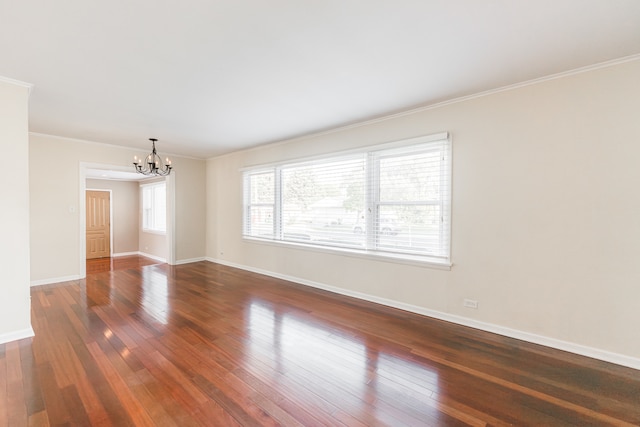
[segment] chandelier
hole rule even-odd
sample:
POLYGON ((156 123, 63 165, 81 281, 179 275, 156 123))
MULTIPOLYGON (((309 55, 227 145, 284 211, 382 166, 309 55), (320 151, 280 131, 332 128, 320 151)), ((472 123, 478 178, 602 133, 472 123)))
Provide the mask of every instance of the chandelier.
POLYGON ((169 175, 172 169, 171 162, 168 157, 163 161, 156 151, 155 142, 158 140, 154 138, 149 138, 152 143, 152 151, 143 161, 136 156, 134 156, 134 166, 137 172, 149 176, 165 176, 169 175))

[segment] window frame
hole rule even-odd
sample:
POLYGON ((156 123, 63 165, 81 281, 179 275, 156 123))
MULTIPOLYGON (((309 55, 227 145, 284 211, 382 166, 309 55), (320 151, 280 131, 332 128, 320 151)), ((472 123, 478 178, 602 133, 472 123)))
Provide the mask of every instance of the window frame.
POLYGON ((289 247, 293 246, 328 253, 340 253, 351 256, 387 260, 403 263, 408 263, 445 269, 451 269, 451 182, 452 178, 451 163, 452 145, 450 135, 446 132, 442 133, 336 153, 328 155, 244 168, 241 169, 243 184, 243 207, 242 236, 244 240, 249 242, 289 247), (365 211, 373 213, 365 215, 365 248, 357 248, 288 240, 283 238, 282 221, 282 170, 307 164, 341 161, 358 155, 365 155, 364 185, 365 189, 365 211), (441 223, 438 227, 438 237, 443 254, 432 255, 425 252, 406 252, 381 249, 378 241, 380 232, 376 229, 381 206, 397 204, 380 200, 380 159, 398 156, 404 153, 412 154, 439 149, 442 154, 440 170, 438 199, 404 203, 408 205, 420 204, 425 206, 434 205, 439 206, 441 223), (247 232, 249 208, 247 201, 248 193, 248 181, 252 175, 267 172, 273 173, 275 186, 274 195, 273 237, 269 238, 261 236, 251 235, 247 232))
POLYGON ((167 215, 166 190, 167 192, 166 180, 140 184, 141 196, 141 229, 143 232, 161 235, 167 235, 167 225, 166 221, 167 215), (163 187, 165 196, 164 211, 165 209, 165 221, 164 228, 160 228, 155 224, 156 220, 155 210, 157 209, 155 197, 155 189, 159 187, 163 187), (151 208, 150 209, 150 219, 152 223, 150 227, 147 222, 147 218, 145 210, 145 192, 149 191, 151 208))
POLYGON ((252 226, 251 222, 247 222, 247 218, 251 217, 254 207, 272 207, 272 230, 273 240, 279 235, 275 231, 280 227, 275 224, 277 216, 276 208, 278 195, 278 184, 276 181, 276 176, 275 169, 271 168, 259 168, 251 171, 253 172, 249 175, 243 175, 243 236, 246 235, 246 225, 252 226), (273 203, 261 202, 257 202, 253 203, 251 200, 252 196, 250 189, 250 176, 266 175, 267 174, 273 174, 274 186, 274 194, 273 203))

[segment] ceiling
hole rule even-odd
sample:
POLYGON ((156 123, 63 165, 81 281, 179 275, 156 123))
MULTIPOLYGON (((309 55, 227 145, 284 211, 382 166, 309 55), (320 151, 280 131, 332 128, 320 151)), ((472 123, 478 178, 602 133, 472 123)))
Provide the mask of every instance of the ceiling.
POLYGON ((30 131, 111 144, 148 149, 150 137, 158 138, 158 152, 203 158, 284 139, 288 139, 619 58, 640 54, 640 0, 203 0, 61 1, 0 0, 0 76, 34 84, 30 99, 30 131))

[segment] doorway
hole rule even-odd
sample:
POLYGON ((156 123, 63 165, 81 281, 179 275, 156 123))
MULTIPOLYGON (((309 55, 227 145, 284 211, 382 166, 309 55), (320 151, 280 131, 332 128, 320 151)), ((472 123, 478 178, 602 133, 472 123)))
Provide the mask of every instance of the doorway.
MULTIPOLYGON (((87 241, 85 237, 86 227, 86 201, 87 179, 100 179, 93 174, 97 172, 111 173, 119 175, 121 179, 134 181, 140 179, 140 175, 135 173, 131 174, 131 167, 94 163, 80 162, 79 173, 79 193, 80 197, 79 206, 78 224, 80 233, 78 257, 79 265, 80 278, 85 278, 87 271, 86 263, 87 257, 87 241)), ((170 175, 166 177, 166 202, 167 206, 166 227, 166 239, 167 251, 166 262, 171 265, 175 265, 176 261, 175 204, 176 185, 175 176, 175 170, 170 175)), ((111 223, 112 233, 114 225, 111 223)), ((134 253, 139 255, 139 250, 134 253)), ((113 196, 111 202, 113 206, 113 196)), ((113 246, 111 250, 113 253, 113 246)))

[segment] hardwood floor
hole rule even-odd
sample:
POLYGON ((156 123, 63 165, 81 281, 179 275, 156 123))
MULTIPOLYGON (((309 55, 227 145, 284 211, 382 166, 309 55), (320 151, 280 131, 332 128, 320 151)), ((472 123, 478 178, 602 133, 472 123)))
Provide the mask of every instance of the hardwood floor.
POLYGON ((100 258, 87 260, 86 265, 86 271, 87 275, 108 271, 128 269, 155 264, 160 264, 160 262, 153 260, 153 259, 141 256, 124 256, 122 257, 114 257, 100 258))
POLYGON ((640 425, 640 371, 633 370, 404 312, 208 262, 169 266, 134 257, 110 263, 108 271, 95 271, 82 280, 32 288, 32 320, 36 337, 0 345, 0 426, 94 425, 105 426, 331 426, 548 425, 640 425))

